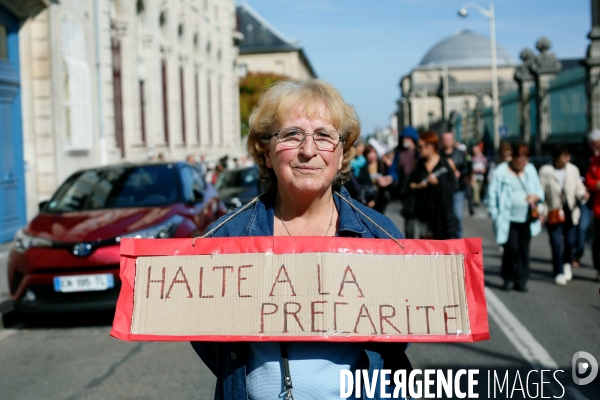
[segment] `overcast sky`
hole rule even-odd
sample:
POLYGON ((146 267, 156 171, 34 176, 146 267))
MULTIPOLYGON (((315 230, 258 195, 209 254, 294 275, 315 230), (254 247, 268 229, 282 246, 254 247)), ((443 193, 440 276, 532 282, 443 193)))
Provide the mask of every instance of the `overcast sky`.
MULTIPOLYGON (((460 18, 457 12, 465 2, 449 0, 248 0, 244 1, 287 38, 299 40, 319 78, 329 81, 337 87, 348 102, 355 106, 363 124, 363 134, 372 133, 376 126, 385 127, 389 125, 389 117, 394 113, 400 94, 399 79, 417 65, 428 50, 441 40, 464 29, 469 29, 489 38, 489 20, 472 8, 467 18, 460 18)), ((554 46, 550 49, 560 58, 584 58, 589 42, 587 36, 591 27, 591 0, 496 0, 494 4, 496 15, 496 36, 498 45, 506 49, 515 61, 519 61, 518 55, 525 46, 534 49, 536 41, 542 36, 548 37, 554 46)), ((486 9, 490 2, 475 1, 486 9)))

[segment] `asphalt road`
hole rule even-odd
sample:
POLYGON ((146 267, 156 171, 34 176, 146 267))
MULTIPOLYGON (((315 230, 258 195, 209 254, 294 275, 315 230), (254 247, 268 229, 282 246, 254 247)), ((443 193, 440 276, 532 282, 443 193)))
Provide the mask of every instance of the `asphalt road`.
MULTIPOLYGON (((412 344, 407 351, 415 369, 479 369, 477 392, 480 398, 540 398, 539 388, 544 387, 543 395, 569 399, 600 399, 600 376, 590 385, 576 386, 571 377, 573 355, 578 351, 586 351, 600 360, 600 305, 599 286, 587 252, 583 267, 573 270, 574 278, 566 287, 556 287, 551 276, 550 253, 547 236, 544 232, 532 241, 532 275, 528 293, 500 291, 499 269, 501 256, 493 240, 491 225, 482 209, 476 215, 465 219, 465 236, 483 238, 485 274, 487 288, 491 340, 472 344, 412 344), (493 379, 495 373, 502 382, 506 373, 507 385, 502 391, 488 393, 488 372, 493 379), (541 370, 551 370, 541 378, 541 370)), ((0 330, 0 399, 25 399, 213 399, 214 377, 197 357, 188 343, 128 343, 109 337, 111 315, 95 314, 83 317, 52 318, 32 324, 25 324, 9 316, 5 321, 8 329, 0 330)), ((397 205, 391 204, 387 214, 402 228, 397 205)))

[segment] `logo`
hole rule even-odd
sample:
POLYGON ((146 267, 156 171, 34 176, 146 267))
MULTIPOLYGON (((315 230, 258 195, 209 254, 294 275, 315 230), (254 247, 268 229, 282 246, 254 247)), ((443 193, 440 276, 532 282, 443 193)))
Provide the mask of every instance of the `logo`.
POLYGON ((72 253, 76 256, 80 257, 84 257, 88 256, 91 252, 92 250, 92 246, 88 243, 80 243, 73 246, 72 253))
POLYGON ((598 363, 594 356, 587 352, 583 351, 578 351, 573 355, 572 362, 572 375, 574 383, 578 385, 585 385, 591 383, 596 377, 598 373, 598 363), (587 377, 583 378, 579 377, 589 373, 587 377), (580 360, 584 359, 585 361, 580 360))

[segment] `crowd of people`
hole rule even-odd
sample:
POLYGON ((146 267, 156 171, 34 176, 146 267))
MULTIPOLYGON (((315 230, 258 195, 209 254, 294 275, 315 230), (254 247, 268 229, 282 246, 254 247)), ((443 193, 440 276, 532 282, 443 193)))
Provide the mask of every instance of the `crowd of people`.
MULTIPOLYGON (((588 168, 581 170, 572 163, 569 148, 563 145, 555 145, 551 151, 551 161, 538 169, 530 162, 529 146, 523 143, 501 143, 495 159, 489 159, 482 153, 482 145, 478 144, 469 149, 463 144, 456 141, 453 133, 420 132, 409 126, 402 130, 397 148, 386 153, 359 138, 354 144, 354 155, 350 162, 350 172, 344 186, 351 197, 371 209, 383 214, 391 201, 398 201, 402 203, 401 213, 404 219, 404 236, 408 238, 444 240, 463 237, 463 224, 465 208, 472 217, 478 207, 485 206, 492 221, 495 238, 502 256, 501 274, 505 290, 527 291, 527 282, 529 278, 529 251, 531 238, 539 234, 544 226, 547 231, 551 248, 554 282, 564 287, 572 278, 572 268, 580 267, 591 223, 595 232, 600 232, 600 195, 594 195, 600 191, 600 130, 594 130, 587 136, 592 155, 588 168)), ((208 163, 204 155, 189 154, 186 160, 201 170, 207 182, 216 183, 220 174, 225 170, 255 164, 250 157, 232 158, 224 156, 215 163, 208 163)), ((600 235, 596 235, 591 246, 593 263, 600 279, 600 235)))
MULTIPOLYGON (((596 230, 600 227, 600 129, 589 134, 590 147, 594 154, 583 180, 579 169, 571 163, 569 149, 558 145, 552 152, 552 162, 538 170, 529 160, 529 147, 524 144, 501 144, 496 161, 488 161, 478 144, 469 150, 456 141, 452 133, 418 132, 412 127, 403 128, 397 149, 383 154, 375 144, 361 142, 360 123, 355 111, 330 84, 317 79, 303 81, 285 80, 274 83, 261 96, 249 119, 247 149, 267 190, 247 204, 240 206, 211 225, 205 237, 275 236, 286 237, 310 236, 393 239, 403 238, 402 233, 384 213, 391 200, 401 201, 405 238, 444 239, 462 238, 465 204, 472 215, 484 203, 493 222, 496 241, 504 251, 501 272, 506 290, 526 291, 529 274, 529 249, 531 237, 537 235, 545 224, 549 233, 556 284, 565 285, 572 277, 571 268, 580 262, 588 225, 593 221, 596 230)), ((374 376, 377 370, 411 371, 412 367, 405 353, 406 343, 382 342, 261 342, 193 342, 193 348, 216 377, 215 399, 293 398, 292 389, 298 398, 338 398, 340 370, 363 370, 374 376)), ((216 181, 221 170, 237 165, 236 161, 222 158, 211 171, 205 160, 189 156, 188 162, 204 166, 209 181, 216 181)), ((600 272, 600 238, 596 237, 592 247, 594 265, 600 272)), ((364 389, 355 397, 366 397, 364 389)))
MULTIPOLYGON (((383 213, 390 201, 396 200, 402 203, 401 213, 404 218, 404 234, 406 238, 439 239, 461 238, 463 234, 463 222, 465 209, 473 216, 478 207, 485 206, 492 221, 496 241, 502 254, 501 274, 505 290, 527 291, 527 282, 529 278, 529 250, 531 238, 540 233, 543 227, 547 230, 551 249, 554 281, 558 285, 565 286, 572 278, 572 268, 580 266, 589 227, 593 220, 594 231, 600 232, 600 195, 594 195, 600 191, 600 130, 594 130, 587 136, 592 155, 589 168, 580 169, 572 163, 569 147, 557 145, 551 149, 551 161, 537 168, 530 161, 529 146, 523 143, 501 143, 496 159, 488 159, 483 153, 482 143, 469 148, 455 140, 453 133, 418 132, 412 126, 402 129, 397 149, 384 154, 378 154, 377 149, 359 140, 355 145, 355 156, 351 163, 351 176, 345 186, 351 196, 366 206, 383 213)), ((597 234, 592 245, 593 262, 600 281, 600 239, 597 234)))

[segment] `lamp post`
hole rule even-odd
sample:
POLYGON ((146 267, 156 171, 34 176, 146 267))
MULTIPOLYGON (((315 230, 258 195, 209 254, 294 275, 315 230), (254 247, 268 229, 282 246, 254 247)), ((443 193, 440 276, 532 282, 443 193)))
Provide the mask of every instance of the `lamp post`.
POLYGON ((498 88, 497 61, 496 50, 495 27, 495 16, 493 3, 490 3, 489 8, 487 10, 479 5, 478 4, 469 2, 464 4, 459 11, 459 16, 464 17, 468 15, 467 8, 475 8, 483 15, 489 19, 490 31, 491 62, 492 78, 492 91, 493 125, 493 133, 494 147, 497 151, 499 147, 499 111, 498 88))
POLYGON ((443 105, 443 119, 446 123, 447 122, 449 118, 448 101, 449 93, 448 68, 447 64, 444 64, 442 69, 441 70, 442 74, 443 74, 442 78, 443 82, 443 95, 442 99, 443 105))

